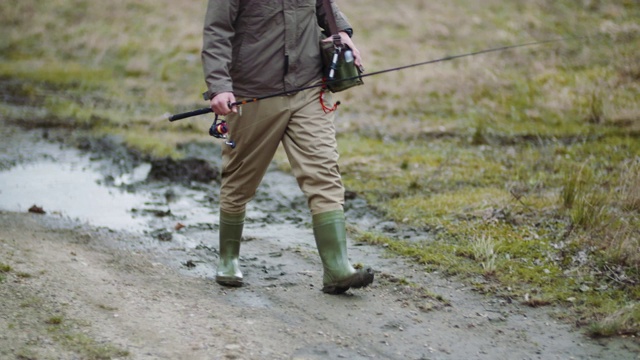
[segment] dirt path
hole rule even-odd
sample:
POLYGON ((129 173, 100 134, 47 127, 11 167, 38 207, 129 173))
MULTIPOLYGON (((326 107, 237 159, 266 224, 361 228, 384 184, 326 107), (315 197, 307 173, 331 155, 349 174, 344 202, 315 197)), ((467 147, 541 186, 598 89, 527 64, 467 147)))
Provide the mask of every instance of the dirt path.
MULTIPOLYGON (((248 286, 237 289, 221 289, 211 280, 216 261, 215 199, 210 199, 212 187, 183 185, 172 188, 183 196, 173 201, 170 215, 157 216, 164 205, 147 202, 146 215, 142 231, 99 227, 66 218, 65 214, 38 214, 10 211, 12 205, 0 203, 0 261, 6 266, 0 286, 0 359, 14 359, 354 359, 638 359, 638 343, 630 340, 594 341, 548 317, 545 309, 534 309, 476 294, 463 284, 421 271, 419 267, 387 255, 381 247, 349 245, 353 260, 371 265, 377 270, 375 285, 337 297, 321 293, 321 269, 301 195, 288 175, 272 169, 248 213, 248 221, 241 262, 248 286), (178 231, 173 226, 178 222, 186 226, 178 231)), ((44 149, 39 132, 33 133, 4 125, 1 162, 5 168, 42 158, 36 149, 44 149)), ((390 227, 394 224, 380 224, 356 199, 349 204, 348 218, 359 226, 390 227)), ((132 187, 150 198, 163 198, 168 184, 157 183, 132 187)), ((59 153, 45 149, 46 158, 61 163, 76 160, 64 149, 59 153)), ((101 159, 93 165, 103 170, 101 159)), ((0 191, 7 191, 5 184, 0 183, 0 191)))

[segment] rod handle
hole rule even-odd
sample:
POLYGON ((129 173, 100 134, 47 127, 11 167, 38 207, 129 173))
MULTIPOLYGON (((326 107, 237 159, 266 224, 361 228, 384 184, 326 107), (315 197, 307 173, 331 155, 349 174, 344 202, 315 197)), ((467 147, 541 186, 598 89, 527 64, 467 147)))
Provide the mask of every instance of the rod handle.
POLYGON ((212 112, 212 109, 209 107, 205 108, 203 108, 187 112, 175 114, 168 117, 168 120, 171 122, 183 119, 190 117, 206 114, 212 112))

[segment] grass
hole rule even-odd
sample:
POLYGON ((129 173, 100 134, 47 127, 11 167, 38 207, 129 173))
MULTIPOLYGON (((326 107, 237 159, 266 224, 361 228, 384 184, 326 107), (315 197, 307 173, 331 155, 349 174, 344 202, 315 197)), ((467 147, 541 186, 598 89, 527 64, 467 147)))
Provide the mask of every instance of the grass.
MULTIPOLYGON (((394 220, 411 226, 431 228, 437 236, 434 241, 417 243, 371 235, 360 237, 362 241, 386 244, 390 250, 424 264, 425 270, 461 276, 474 283, 476 274, 483 275, 485 280, 474 285, 478 291, 511 298, 532 306, 557 305, 570 308, 577 323, 598 327, 601 320, 622 308, 636 305, 640 294, 637 280, 640 261, 638 257, 640 218, 634 201, 640 150, 636 139, 625 136, 611 135, 573 143, 546 140, 539 143, 476 145, 460 140, 454 145, 446 146, 456 139, 434 139, 424 146, 413 140, 406 140, 400 145, 379 140, 344 137, 343 156, 352 161, 345 176, 347 187, 358 192, 394 220), (367 165, 377 156, 381 168, 367 165)), ((627 323, 618 333, 628 333, 630 327, 637 330, 638 323, 627 323)), ((612 327, 619 323, 609 321, 607 326, 612 327)))
POLYGON ((591 335, 595 337, 608 337, 620 334, 629 335, 633 335, 637 334, 637 327, 640 320, 640 307, 637 303, 619 310, 603 319, 602 321, 594 323, 589 326, 588 330, 591 335))
POLYGON ((12 267, 10 265, 2 263, 0 263, 0 283, 4 282, 6 279, 5 273, 12 271, 12 267))
POLYGON ((11 271, 12 271, 12 267, 10 265, 2 263, 0 263, 0 273, 7 273, 11 271))
POLYGON ((123 350, 111 344, 104 344, 82 333, 72 331, 59 324, 54 324, 50 327, 50 331, 55 340, 59 342, 69 349, 76 353, 81 354, 82 358, 94 360, 105 360, 117 358, 126 358, 131 355, 128 350, 123 350))
MULTIPOLYGON (((407 226, 431 229, 435 237, 431 241, 411 242, 355 230, 354 238, 386 246, 392 252, 423 264, 425 271, 438 271, 467 279, 479 291, 515 299, 531 306, 556 305, 570 310, 567 320, 580 325, 595 336, 637 333, 640 290, 640 101, 640 9, 633 0, 595 1, 469 1, 429 2, 410 0, 400 2, 354 0, 338 2, 355 27, 355 38, 369 72, 496 47, 548 39, 573 38, 568 40, 469 57, 365 78, 365 85, 333 96, 342 103, 337 120, 344 183, 391 219, 407 226)), ((132 147, 156 157, 181 157, 178 144, 205 137, 210 122, 204 117, 169 124, 162 115, 207 106, 198 96, 204 89, 199 59, 204 2, 177 3, 166 0, 92 2, 85 0, 19 1, 11 0, 0 3, 0 26, 4 35, 0 40, 0 117, 29 126, 48 126, 119 135, 132 147)))
MULTIPOLYGON (((87 333, 86 328, 90 324, 66 316, 65 310, 44 300, 37 291, 33 292, 26 286, 7 286, 2 293, 10 298, 23 299, 19 302, 8 301, 5 305, 7 313, 11 313, 17 322, 9 322, 3 331, 8 333, 8 339, 12 339, 11 333, 25 334, 30 333, 46 333, 45 338, 31 339, 23 343, 14 343, 16 358, 33 359, 42 358, 41 350, 51 347, 52 341, 62 346, 72 355, 78 358, 93 360, 103 360, 129 357, 131 353, 101 339, 94 338, 87 333)), ((10 274, 14 279, 19 278, 26 279, 31 277, 22 272, 16 272, 8 265, 0 263, 0 274, 10 274)))
POLYGON ((61 325, 63 321, 63 318, 60 316, 54 316, 44 321, 47 323, 45 324, 54 325, 61 325))

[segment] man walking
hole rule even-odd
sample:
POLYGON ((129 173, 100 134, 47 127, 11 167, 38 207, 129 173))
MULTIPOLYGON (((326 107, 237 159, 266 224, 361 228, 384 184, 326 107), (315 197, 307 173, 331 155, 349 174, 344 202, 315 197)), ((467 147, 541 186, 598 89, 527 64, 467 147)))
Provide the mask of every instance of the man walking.
MULTIPOLYGON (((224 146, 220 198, 220 257, 215 282, 225 286, 242 286, 243 278, 238 262, 246 205, 253 197, 280 143, 282 143, 299 186, 307 198, 312 217, 314 238, 323 264, 323 292, 331 294, 340 294, 351 288, 360 288, 370 284, 374 277, 372 269, 354 269, 349 262, 346 245, 346 226, 343 208, 344 190, 339 169, 334 113, 329 111, 320 103, 321 87, 295 92, 298 88, 318 84, 322 81, 322 69, 320 43, 329 32, 322 0, 209 0, 205 19, 202 58, 207 90, 204 94, 215 114, 227 116, 229 134, 236 146, 224 146), (237 101, 283 92, 295 91, 284 95, 242 105, 242 109, 228 105, 237 101)), ((351 39, 352 28, 335 4, 331 1, 343 44, 352 48, 356 64, 360 66, 360 54, 351 39)))

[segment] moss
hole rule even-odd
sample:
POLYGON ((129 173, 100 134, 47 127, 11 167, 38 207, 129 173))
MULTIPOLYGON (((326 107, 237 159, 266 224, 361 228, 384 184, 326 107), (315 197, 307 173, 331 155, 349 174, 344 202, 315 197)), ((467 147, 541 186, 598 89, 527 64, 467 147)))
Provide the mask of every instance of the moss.
POLYGON ((162 158, 167 157, 178 158, 182 155, 177 151, 178 137, 173 137, 149 136, 149 132, 142 128, 136 129, 129 129, 122 134, 124 137, 125 143, 130 147, 146 154, 149 154, 157 158, 162 158))
POLYGON ((68 333, 56 336, 56 340, 60 342, 73 351, 82 354, 82 358, 98 360, 129 357, 130 355, 129 351, 121 349, 111 344, 102 344, 84 334, 78 333, 68 333))
POLYGON ((46 320, 46 323, 50 325, 58 325, 62 324, 63 320, 61 316, 53 316, 46 320))
POLYGON ((108 69, 91 67, 89 66, 71 62, 46 62, 33 59, 27 61, 0 63, 0 77, 5 78, 11 78, 28 82, 32 82, 45 83, 47 87, 52 88, 77 87, 83 90, 91 90, 99 89, 104 82, 110 79, 113 75, 108 69))
POLYGON ((608 337, 618 335, 633 335, 637 334, 637 328, 640 321, 640 304, 636 302, 607 316, 600 320, 591 323, 588 328, 588 334, 594 337, 608 337))

